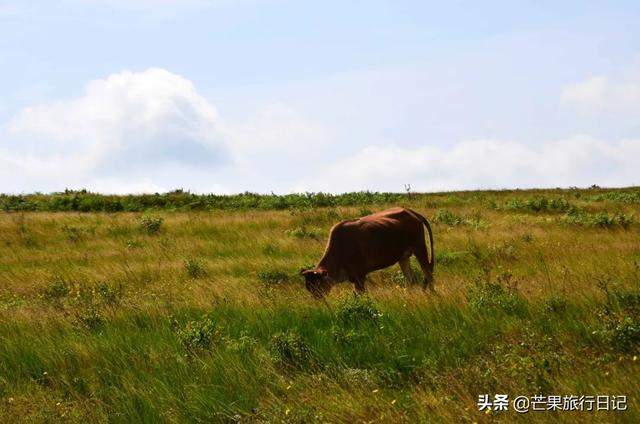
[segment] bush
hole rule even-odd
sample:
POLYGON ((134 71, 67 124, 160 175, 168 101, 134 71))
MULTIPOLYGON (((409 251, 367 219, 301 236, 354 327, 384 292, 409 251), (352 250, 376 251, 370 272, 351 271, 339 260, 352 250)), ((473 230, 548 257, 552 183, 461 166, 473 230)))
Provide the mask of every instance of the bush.
POLYGON ((178 332, 178 338, 186 349, 190 352, 195 352, 199 350, 205 350, 211 348, 215 342, 220 339, 220 331, 216 326, 212 319, 206 317, 196 321, 190 321, 183 329, 178 332))
POLYGON ((550 199, 543 197, 535 197, 537 198, 521 199, 514 199, 508 200, 500 207, 505 210, 514 210, 538 213, 539 212, 565 212, 573 209, 572 205, 564 198, 554 198, 550 199))
POLYGON ((186 272, 189 277, 195 279, 200 278, 206 275, 206 271, 204 263, 202 260, 194 258, 189 258, 184 261, 184 267, 186 272))
POLYGON ((604 292, 607 299, 604 306, 598 315, 600 327, 595 333, 601 335, 609 347, 615 351, 626 353, 637 353, 640 349, 640 292, 636 291, 629 291, 619 288, 615 288, 610 290, 606 281, 602 281, 598 284, 604 292))
POLYGON ((567 308, 567 301, 564 297, 556 296, 558 295, 553 295, 546 300, 545 305, 545 312, 553 314, 561 314, 565 312, 567 308))
POLYGON ((632 214, 628 215, 619 213, 610 214, 603 212, 593 214, 582 211, 571 211, 562 217, 563 221, 570 224, 606 228, 612 228, 618 226, 626 229, 635 223, 634 215, 632 214))
POLYGON ((76 323, 84 327, 89 330, 96 330, 102 327, 104 323, 104 318, 101 312, 95 305, 89 304, 90 305, 85 305, 75 312, 76 323))
POLYGON ((57 276, 44 290, 43 296, 49 300, 59 300, 69 295, 70 291, 69 284, 63 279, 57 276))
POLYGON ((146 233, 150 235, 157 234, 160 230, 163 222, 163 218, 159 217, 147 216, 143 216, 140 221, 140 226, 146 233))
POLYGON ((117 305, 120 301, 123 295, 124 289, 123 284, 111 285, 105 282, 102 282, 97 285, 95 290, 98 296, 99 300, 101 304, 110 306, 117 305))
POLYGON ((247 192, 233 195, 222 195, 208 194, 198 195, 179 190, 161 194, 122 195, 122 196, 91 193, 85 190, 66 190, 65 192, 49 194, 11 195, 0 195, 0 209, 7 211, 50 211, 115 212, 120 211, 139 212, 151 209, 190 210, 234 210, 251 209, 274 210, 368 205, 396 203, 406 197, 402 194, 398 193, 364 192, 353 192, 336 195, 324 193, 305 193, 281 195, 270 194, 266 195, 247 192))
POLYGON ((591 196, 591 201, 609 201, 619 203, 627 203, 629 204, 640 203, 640 191, 618 191, 606 192, 595 196, 591 196))
POLYGON ((283 332, 275 334, 272 338, 270 348, 275 361, 282 366, 289 368, 300 369, 312 367, 316 364, 312 350, 295 330, 283 332))
POLYGON ((478 312, 494 311, 500 310, 508 314, 521 316, 525 314, 527 307, 526 300, 518 293, 516 285, 512 282, 510 274, 504 274, 495 282, 476 281, 474 285, 468 289, 467 296, 467 300, 470 308, 478 312))
POLYGON ((456 226, 464 223, 464 219, 460 216, 448 210, 438 210, 434 218, 434 222, 442 223, 449 226, 456 226))
POLYGON ((637 353, 640 346, 640 321, 636 317, 624 316, 611 323, 610 321, 607 331, 607 335, 609 336, 612 347, 616 350, 627 353, 637 353))
POLYGON ((363 295, 358 295, 354 296, 349 296, 343 299, 338 306, 336 314, 337 318, 344 324, 352 325, 356 326, 362 324, 371 323, 378 324, 382 314, 374 301, 369 296, 363 295))

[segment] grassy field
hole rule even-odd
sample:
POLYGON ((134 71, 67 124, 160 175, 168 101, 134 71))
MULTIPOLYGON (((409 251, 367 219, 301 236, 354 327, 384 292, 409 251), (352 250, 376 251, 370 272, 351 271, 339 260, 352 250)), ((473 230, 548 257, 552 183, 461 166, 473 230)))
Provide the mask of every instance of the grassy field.
POLYGON ((640 224, 640 188, 616 190, 554 190, 446 193, 405 196, 364 196, 362 201, 301 204, 284 200, 243 204, 216 200, 203 210, 185 210, 192 202, 154 209, 115 207, 118 212, 79 212, 43 195, 34 201, 4 197, 6 212, 0 213, 0 422, 28 421, 117 422, 502 422, 640 422, 640 224), (297 272, 315 263, 323 252, 328 231, 335 222, 397 205, 410 206, 432 221, 436 246, 435 295, 406 285, 397 266, 369 275, 367 296, 355 298, 350 284, 336 286, 325 302, 310 299, 297 272), (479 394, 521 395, 627 395, 627 412, 478 412, 479 394))

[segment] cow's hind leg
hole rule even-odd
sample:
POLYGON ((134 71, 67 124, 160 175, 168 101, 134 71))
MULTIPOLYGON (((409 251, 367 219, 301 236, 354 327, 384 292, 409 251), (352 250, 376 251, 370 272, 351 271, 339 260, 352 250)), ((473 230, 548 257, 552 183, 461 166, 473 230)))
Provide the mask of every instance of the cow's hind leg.
POLYGON ((419 263, 424 275, 423 285, 423 289, 427 289, 434 290, 433 283, 433 277, 429 261, 426 245, 423 240, 421 244, 420 242, 414 249, 414 254, 419 263))
POLYGON ((407 258, 404 258, 399 261, 399 265, 401 269, 407 284, 413 284, 417 281, 416 280, 415 276, 411 268, 410 263, 410 257, 405 257, 407 258))

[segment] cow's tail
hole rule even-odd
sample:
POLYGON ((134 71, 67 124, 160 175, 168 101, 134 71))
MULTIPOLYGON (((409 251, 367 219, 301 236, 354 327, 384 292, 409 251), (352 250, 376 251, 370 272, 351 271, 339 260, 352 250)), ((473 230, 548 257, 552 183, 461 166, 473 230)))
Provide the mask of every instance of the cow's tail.
POLYGON ((433 275, 435 258, 434 246, 433 239, 432 230, 430 224, 426 218, 422 215, 414 211, 414 212, 422 221, 427 230, 429 238, 430 251, 429 254, 429 268, 432 275, 433 275))

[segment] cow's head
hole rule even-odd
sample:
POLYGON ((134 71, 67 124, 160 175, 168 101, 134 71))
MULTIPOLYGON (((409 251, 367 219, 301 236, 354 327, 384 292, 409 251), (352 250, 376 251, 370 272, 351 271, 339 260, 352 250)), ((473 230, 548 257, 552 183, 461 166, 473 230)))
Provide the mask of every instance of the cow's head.
POLYGON ((327 294, 331 289, 332 283, 327 271, 325 269, 315 268, 311 268, 313 269, 301 270, 301 275, 303 275, 305 279, 305 285, 308 291, 316 298, 321 298, 327 294))

